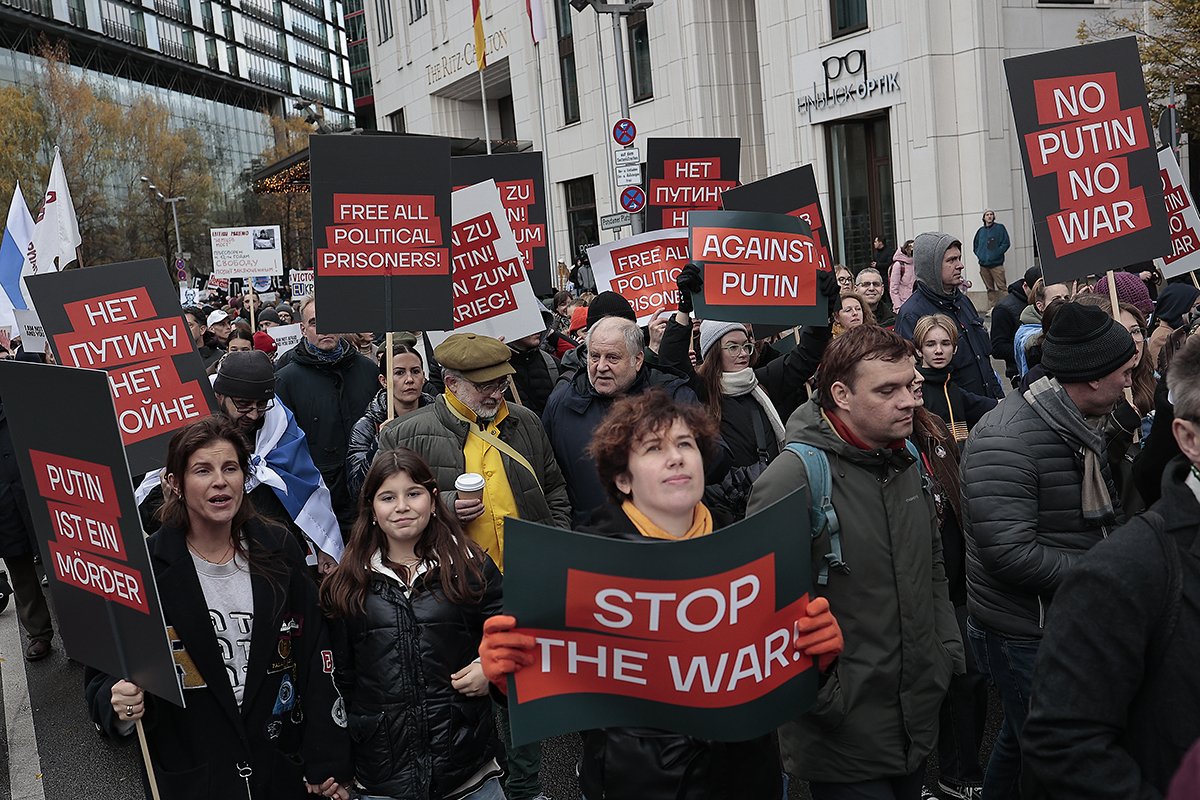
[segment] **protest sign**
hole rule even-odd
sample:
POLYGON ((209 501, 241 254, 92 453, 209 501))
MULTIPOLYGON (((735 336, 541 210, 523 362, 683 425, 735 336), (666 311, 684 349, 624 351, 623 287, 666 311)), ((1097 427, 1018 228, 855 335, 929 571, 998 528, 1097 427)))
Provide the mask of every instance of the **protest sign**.
POLYGON ((1161 256, 1171 252, 1170 230, 1151 130, 1147 100, 1136 39, 1126 38, 1006 59, 1004 63, 1019 140, 1043 272, 1048 283, 1064 282, 1161 256))
POLYGON ((179 295, 181 306, 199 306, 201 303, 201 290, 184 285, 180 285, 179 290, 179 295))
POLYGON ((313 294, 313 281, 314 271, 310 270, 293 270, 289 273, 290 293, 294 301, 313 294))
POLYGON ((453 270, 453 328, 443 331, 430 331, 430 339, 436 345, 452 332, 469 332, 504 339, 511 342, 544 329, 540 304, 535 295, 527 273, 521 263, 521 257, 495 182, 489 180, 454 192, 452 202, 454 224, 451 235, 453 270))
POLYGON ((648 324, 655 312, 663 308, 675 309, 678 304, 678 292, 675 281, 679 273, 688 262, 688 229, 671 228, 652 231, 589 248, 587 252, 597 286, 599 291, 614 291, 629 301, 640 325, 648 324))
POLYGON ((1169 146, 1158 150, 1161 182, 1169 218, 1172 245, 1170 253, 1155 261, 1165 280, 1200 268, 1200 217, 1177 160, 1169 146))
POLYGON ((229 278, 222 278, 214 276, 209 276, 204 287, 211 293, 219 292, 227 295, 230 294, 230 289, 231 283, 229 278))
POLYGON ((48 344, 42 324, 36 313, 33 309, 14 309, 13 313, 17 326, 14 336, 20 335, 23 350, 30 353, 44 353, 48 344))
POLYGON ((817 244, 819 256, 818 267, 822 269, 831 269, 833 264, 827 229, 821 207, 813 167, 808 164, 764 179, 726 190, 722 195, 723 209, 729 211, 752 211, 784 214, 801 218, 809 225, 817 244))
POLYGON ((820 257, 818 245, 807 223, 800 217, 756 212, 699 211, 690 213, 690 251, 692 260, 703 265, 704 292, 692 296, 696 318, 790 326, 825 324, 828 319, 827 300, 817 289, 816 272, 820 257))
POLYGON ((7 361, 0 364, 3 405, 54 605, 57 631, 70 658, 109 674, 128 679, 158 697, 182 706, 183 700, 119 432, 106 375, 100 371, 7 361), (88 413, 47 414, 47 398, 70 398, 71 405, 88 413))
POLYGON ((216 401, 162 258, 30 276, 26 281, 41 315, 52 350, 59 364, 106 370, 129 465, 135 474, 163 466, 169 437, 180 428, 211 413, 216 401))
POLYGON ((547 232, 547 200, 544 184, 542 156, 541 152, 523 152, 487 155, 454 157, 450 162, 454 188, 458 189, 492 179, 496 182, 502 202, 536 296, 551 294, 554 290, 551 280, 547 232))
POLYGON ((740 142, 739 138, 649 138, 647 142, 647 175, 649 187, 646 210, 646 230, 687 227, 689 210, 713 210, 721 208, 721 192, 737 185, 739 176, 740 142))
POLYGON ((263 226, 209 229, 213 263, 213 275, 223 278, 238 277, 248 278, 283 275, 283 265, 280 226, 263 226))
POLYGON ((285 325, 279 325, 268 328, 266 331, 276 343, 277 349, 275 354, 277 358, 295 347, 301 339, 300 323, 285 325))
POLYGON ((711 740, 740 741, 760 735, 805 712, 815 697, 818 677, 810 659, 793 650, 793 625, 806 611, 811 581, 807 509, 798 491, 751 517, 703 538, 675 542, 621 540, 568 532, 511 518, 506 522, 504 611, 515 616, 523 632, 535 637, 534 663, 510 678, 508 697, 514 743, 521 744, 573 731, 616 726, 648 727, 711 740))
POLYGON ((316 254, 315 291, 322 298, 319 316, 321 331, 338 332, 370 330, 447 329, 453 326, 453 301, 449 245, 451 223, 449 142, 445 138, 317 135, 310 138, 310 164, 314 249, 316 254))

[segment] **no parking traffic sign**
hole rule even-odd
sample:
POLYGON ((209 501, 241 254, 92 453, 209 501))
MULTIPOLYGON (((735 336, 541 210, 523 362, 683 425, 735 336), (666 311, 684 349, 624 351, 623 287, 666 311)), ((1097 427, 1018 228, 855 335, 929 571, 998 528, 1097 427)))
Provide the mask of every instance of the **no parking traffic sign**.
POLYGON ((613 139, 619 145, 623 147, 632 144, 636 137, 636 127, 632 120, 625 118, 621 118, 615 123, 612 130, 613 139))
POLYGON ((620 203, 623 209, 631 213, 636 213, 641 211, 644 207, 646 203, 646 195, 644 190, 639 186, 629 186, 620 194, 620 203))

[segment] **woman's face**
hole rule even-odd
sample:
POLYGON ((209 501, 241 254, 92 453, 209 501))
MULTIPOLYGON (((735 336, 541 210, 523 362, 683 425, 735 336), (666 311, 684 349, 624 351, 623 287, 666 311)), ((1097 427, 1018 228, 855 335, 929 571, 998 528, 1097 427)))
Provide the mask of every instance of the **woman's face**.
POLYGON ((863 315, 862 308, 858 300, 855 298, 846 297, 848 298, 842 298, 841 307, 836 316, 838 321, 844 329, 848 330, 860 326, 863 322, 863 315))
POLYGON ((405 405, 410 405, 415 403, 419 400, 425 381, 422 362, 417 355, 410 353, 402 353, 393 357, 393 391, 396 402, 405 405))
POLYGON ((733 331, 724 335, 717 346, 720 348, 721 368, 723 372, 736 372, 748 367, 753 353, 753 345, 744 331, 733 331))
POLYGON ((884 243, 881 237, 876 236, 873 240, 873 247, 878 250, 879 249, 883 249, 884 243))
POLYGON ((1145 353, 1146 332, 1131 313, 1122 309, 1119 320, 1120 324, 1128 330, 1134 342, 1136 349, 1137 358, 1135 363, 1140 364, 1145 353))
POLYGON ((228 342, 227 351, 232 352, 250 351, 252 348, 252 343, 244 339, 232 339, 228 342))
POLYGON ((434 498, 428 489, 412 480, 407 472, 401 471, 384 480, 372 499, 372 509, 376 523, 390 545, 400 545, 406 549, 412 548, 428 526, 434 507, 434 498))
POLYGON ((632 444, 627 471, 616 478, 615 483, 619 490, 630 497, 633 504, 650 518, 678 517, 691 512, 704 494, 704 471, 702 455, 691 429, 677 417, 669 428, 648 433, 632 444))
MULTIPOLYGON (((244 474, 233 444, 224 440, 215 440, 207 445, 198 449, 189 458, 183 475, 181 493, 192 525, 216 526, 230 523, 240 507, 244 492, 244 474)), ((180 489, 174 475, 168 475, 168 485, 171 490, 180 489)))
POLYGON ((919 344, 919 349, 922 362, 925 366, 936 369, 941 369, 947 366, 952 360, 955 348, 952 342, 950 335, 944 328, 938 326, 930 329, 919 344))
POLYGON ((851 289, 853 286, 853 275, 848 269, 842 268, 834 272, 840 289, 851 289))

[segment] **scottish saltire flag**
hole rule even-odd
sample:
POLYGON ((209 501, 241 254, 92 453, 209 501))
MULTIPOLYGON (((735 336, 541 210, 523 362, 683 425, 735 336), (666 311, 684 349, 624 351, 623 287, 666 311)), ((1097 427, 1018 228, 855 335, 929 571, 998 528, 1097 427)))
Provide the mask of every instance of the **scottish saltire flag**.
POLYGON ((18 183, 15 188, 8 212, 2 243, 0 243, 0 285, 6 298, 0 298, 0 306, 7 300, 10 317, 12 308, 23 310, 30 308, 24 292, 21 278, 26 255, 33 238, 34 223, 18 183))

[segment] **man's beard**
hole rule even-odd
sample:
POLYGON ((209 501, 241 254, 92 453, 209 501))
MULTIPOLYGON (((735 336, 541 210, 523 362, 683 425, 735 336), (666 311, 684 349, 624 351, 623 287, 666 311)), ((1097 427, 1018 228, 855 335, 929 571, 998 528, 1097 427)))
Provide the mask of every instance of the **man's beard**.
POLYGON ((257 434, 262 428, 265 423, 265 415, 260 415, 256 418, 252 418, 244 416, 234 420, 230 415, 222 411, 222 415, 231 421, 243 434, 247 439, 249 444, 252 448, 255 446, 257 434))

